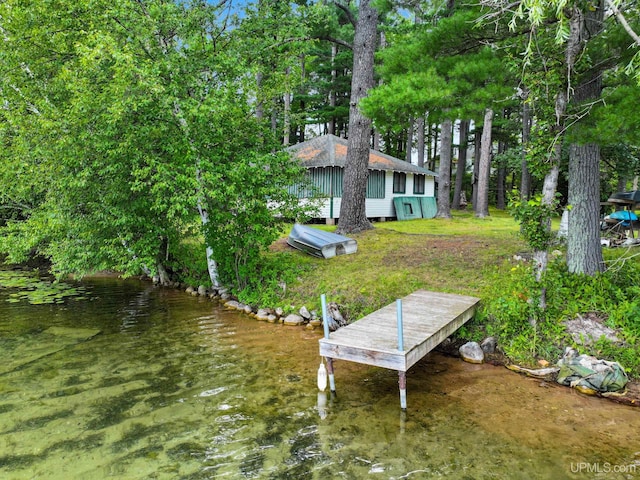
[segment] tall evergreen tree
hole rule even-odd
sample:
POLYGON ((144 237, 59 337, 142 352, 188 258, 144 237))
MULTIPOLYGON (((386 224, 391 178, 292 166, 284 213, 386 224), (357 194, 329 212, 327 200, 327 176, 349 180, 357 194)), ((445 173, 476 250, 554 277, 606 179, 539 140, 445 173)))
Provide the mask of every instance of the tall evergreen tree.
MULTIPOLYGON (((447 118, 473 118, 477 123, 482 123, 484 108, 498 102, 502 105, 512 100, 512 90, 509 86, 509 72, 503 63, 498 50, 486 46, 494 40, 494 31, 473 28, 473 23, 479 14, 478 8, 465 6, 449 17, 440 19, 435 26, 427 23, 412 26, 409 32, 402 31, 390 38, 390 46, 379 54, 382 61, 380 72, 385 81, 383 85, 377 87, 363 103, 364 110, 374 118, 377 127, 397 130, 406 118, 424 116, 428 111, 430 121, 443 121, 447 118)), ((450 187, 445 192, 440 192, 439 201, 449 203, 450 187)), ((488 188, 482 194, 488 196, 488 188)), ((450 169, 450 165, 442 168, 450 169)))
POLYGON ((441 218, 451 218, 450 207, 451 175, 453 130, 453 122, 449 119, 445 119, 442 124, 442 130, 440 156, 440 165, 438 179, 438 197, 436 217, 441 218))
MULTIPOLYGON (((510 17, 512 27, 516 26, 519 18, 525 17, 535 33, 531 38, 526 59, 529 72, 535 64, 536 55, 542 52, 544 65, 538 71, 553 75, 545 87, 547 92, 552 85, 555 90, 554 105, 546 107, 546 118, 541 114, 545 109, 538 106, 536 125, 547 125, 550 166, 544 181, 542 203, 549 208, 555 200, 561 152, 566 132, 584 130, 588 113, 598 103, 601 87, 601 76, 604 70, 616 66, 620 53, 615 51, 615 28, 605 28, 604 3, 584 4, 578 2, 559 4, 554 1, 533 0, 521 3, 515 17, 510 17), (554 28, 543 22, 550 17, 557 21, 554 28), (609 39, 599 42, 604 33, 609 39), (555 46, 550 38, 555 33, 555 46)), ((571 206, 568 248, 568 260, 570 272, 592 274, 603 270, 602 256, 599 238, 599 148, 596 142, 583 138, 579 144, 575 143, 570 149, 569 174, 569 201, 571 206)), ((543 270, 546 264, 546 253, 541 251, 537 257, 538 269, 543 270)), ((541 97, 542 88, 536 91, 534 82, 529 81, 526 86, 536 95, 541 97)), ((494 2, 493 7, 503 8, 499 2, 494 2)), ((632 61, 630 65, 633 70, 636 64, 632 61)), ((549 228, 548 219, 545 226, 549 228)))
POLYGON ((354 60, 352 77, 347 155, 345 165, 343 193, 338 230, 339 233, 352 233, 373 228, 366 215, 366 189, 368 174, 372 121, 360 111, 360 103, 374 85, 374 56, 377 39, 378 11, 371 5, 369 0, 360 0, 359 10, 355 28, 354 47, 354 60))

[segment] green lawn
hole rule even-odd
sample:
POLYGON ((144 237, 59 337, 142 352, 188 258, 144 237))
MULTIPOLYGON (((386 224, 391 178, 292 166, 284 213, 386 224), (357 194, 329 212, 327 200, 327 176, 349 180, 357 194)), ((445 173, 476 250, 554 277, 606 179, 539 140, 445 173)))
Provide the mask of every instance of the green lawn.
MULTIPOLYGON (((337 302, 348 321, 353 321, 419 289, 424 289, 478 296, 484 301, 480 315, 460 333, 475 339, 488 334, 496 335, 503 350, 513 361, 534 366, 538 358, 556 362, 566 346, 574 346, 584 353, 621 362, 632 376, 640 376, 640 323, 637 315, 640 310, 640 257, 634 249, 621 248, 607 249, 603 252, 609 268, 605 274, 593 277, 567 274, 563 261, 555 262, 541 285, 536 283, 531 270, 530 251, 520 236, 518 224, 505 212, 493 210, 488 218, 476 219, 471 212, 453 212, 452 219, 428 219, 376 223, 374 229, 351 236, 358 241, 358 253, 326 259, 317 259, 286 246, 286 231, 273 252, 290 265, 299 265, 297 277, 288 283, 285 296, 278 300, 285 306, 293 309, 305 305, 310 309, 320 310, 320 294, 326 294, 329 301, 337 302), (623 346, 600 342, 590 347, 581 347, 569 339, 562 321, 592 312, 617 331, 625 341, 623 346), (547 294, 547 308, 543 311, 538 308, 538 298, 543 287, 547 294)), ((336 227, 319 225, 320 229, 332 231, 336 227)), ((560 219, 553 219, 553 229, 557 230, 560 219)), ((564 257, 560 246, 560 261, 564 257)))
MULTIPOLYGON (((351 236, 358 241, 358 253, 327 259, 317 259, 293 250, 286 252, 297 257, 297 261, 309 269, 288 287, 286 300, 295 305, 305 304, 310 308, 319 308, 319 295, 325 293, 328 299, 343 305, 350 320, 356 319, 418 289, 427 289, 464 294, 479 295, 483 287, 488 269, 493 269, 527 248, 519 237, 517 223, 505 212, 494 210, 488 218, 476 219, 471 212, 453 212, 453 219, 426 219, 375 223, 375 229, 351 236)), ((335 226, 313 225, 324 230, 334 231, 335 226)))

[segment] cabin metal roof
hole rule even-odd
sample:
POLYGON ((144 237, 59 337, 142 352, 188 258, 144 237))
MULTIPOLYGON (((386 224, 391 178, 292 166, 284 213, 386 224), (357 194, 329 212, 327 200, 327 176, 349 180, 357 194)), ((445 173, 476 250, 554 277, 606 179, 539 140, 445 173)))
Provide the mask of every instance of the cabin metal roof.
MULTIPOLYGON (((335 166, 344 168, 345 166, 347 151, 347 140, 333 135, 323 135, 287 148, 301 163, 304 167, 311 168, 328 167, 335 166)), ((372 149, 370 149, 368 169, 376 170, 400 172, 419 174, 437 177, 436 173, 432 171, 418 166, 372 149)))

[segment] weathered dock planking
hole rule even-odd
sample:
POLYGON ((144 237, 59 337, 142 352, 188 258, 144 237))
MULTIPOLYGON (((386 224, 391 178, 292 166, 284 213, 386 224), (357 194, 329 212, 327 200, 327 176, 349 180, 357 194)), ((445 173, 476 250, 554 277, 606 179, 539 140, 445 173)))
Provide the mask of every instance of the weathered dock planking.
MULTIPOLYGON (((398 306, 395 302, 349 325, 331 333, 325 332, 325 338, 319 339, 320 355, 327 358, 329 377, 333 380, 333 359, 346 360, 395 370, 399 372, 401 407, 406 410, 406 371, 466 322, 473 317, 476 307, 480 300, 474 297, 420 290, 401 299, 401 314, 398 313, 398 306), (403 338, 397 337, 400 331, 403 338)), ((332 390, 336 389, 332 381, 332 390)))

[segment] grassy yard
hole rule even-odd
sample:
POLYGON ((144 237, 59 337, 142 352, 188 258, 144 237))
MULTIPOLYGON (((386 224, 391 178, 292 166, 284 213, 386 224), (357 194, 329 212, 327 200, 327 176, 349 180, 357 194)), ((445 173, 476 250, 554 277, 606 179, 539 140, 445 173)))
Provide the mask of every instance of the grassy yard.
MULTIPOLYGON (((329 301, 337 302, 348 321, 353 321, 419 289, 479 296, 484 305, 475 320, 463 328, 459 334, 477 340, 487 335, 495 335, 504 353, 512 360, 521 364, 535 365, 538 360, 557 361, 566 346, 576 347, 583 353, 621 362, 634 378, 640 375, 640 257, 634 248, 605 249, 603 253, 610 268, 605 274, 592 277, 567 274, 562 253, 559 262, 553 262, 542 284, 536 283, 531 270, 530 252, 519 234, 519 226, 507 212, 492 210, 489 218, 476 219, 471 212, 453 212, 452 219, 430 219, 377 223, 374 229, 351 236, 358 241, 358 253, 327 259, 317 259, 293 249, 286 244, 288 229, 270 250, 275 260, 286 263, 285 271, 297 272, 287 283, 285 295, 280 292, 277 304, 293 310, 302 306, 320 311, 320 294, 325 293, 329 301), (601 340, 590 346, 576 345, 566 331, 563 321, 583 315, 593 316, 620 333, 621 344, 601 340), (539 294, 546 290, 547 309, 539 309, 539 294)), ((319 225, 322 230, 333 231, 335 227, 319 225)), ((556 230, 560 221, 556 219, 553 223, 556 230)))
MULTIPOLYGON (((526 249, 518 234, 518 225, 507 213, 495 210, 488 219, 476 219, 471 212, 453 212, 453 219, 428 219, 376 223, 374 229, 352 236, 358 243, 358 250, 356 254, 324 259, 317 259, 291 249, 286 244, 286 237, 273 245, 273 250, 293 255, 306 272, 287 288, 286 300, 295 305, 305 304, 310 308, 319 308, 319 295, 325 293, 328 299, 343 306, 348 317, 352 321, 418 289, 426 289, 479 296, 485 285, 488 272, 526 249)), ((322 225, 316 227, 330 231, 336 228, 322 225)))

